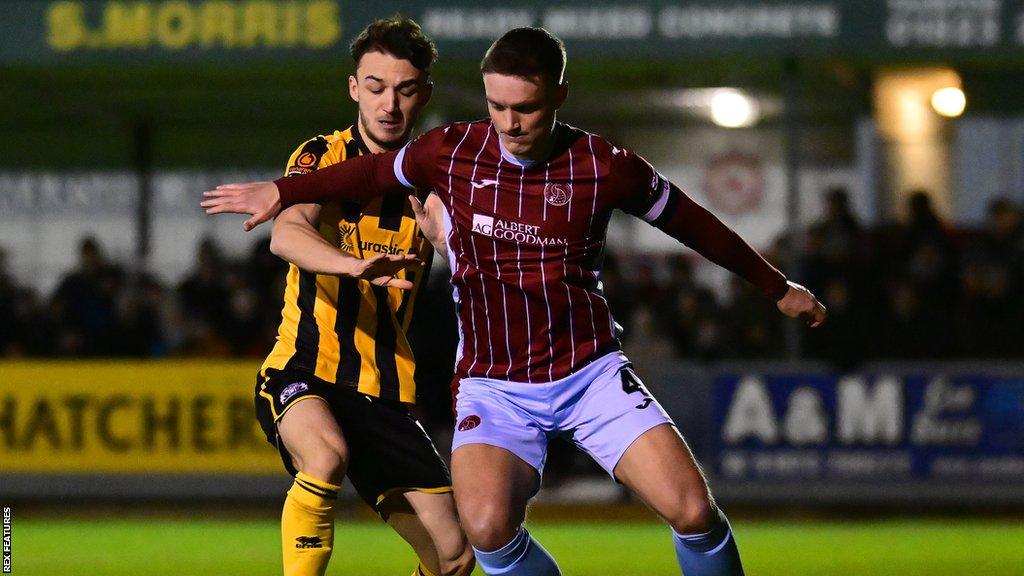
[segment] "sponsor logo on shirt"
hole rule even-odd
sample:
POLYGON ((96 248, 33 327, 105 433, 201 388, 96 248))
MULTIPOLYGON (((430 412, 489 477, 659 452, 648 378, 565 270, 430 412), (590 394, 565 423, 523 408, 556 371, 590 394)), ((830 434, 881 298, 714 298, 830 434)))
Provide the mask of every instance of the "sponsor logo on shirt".
POLYGON ((355 251, 353 238, 355 230, 355 225, 351 224, 343 223, 338 226, 338 240, 339 246, 345 253, 354 253, 355 251))
POLYGON ((498 186, 498 180, 488 179, 484 179, 479 182, 471 181, 471 185, 474 189, 478 189, 491 186, 498 186))
POLYGON ((392 255, 405 253, 406 250, 393 243, 385 243, 360 240, 355 224, 345 223, 340 223, 338 227, 338 246, 344 252, 354 255, 358 257, 367 252, 378 254, 387 254, 392 255))
POLYGON ((501 240, 511 241, 517 243, 547 246, 552 245, 567 245, 568 241, 564 238, 558 238, 540 235, 540 226, 532 225, 508 220, 504 220, 481 214, 474 214, 473 218, 472 231, 479 234, 501 240))
POLYGON ((305 152, 299 156, 296 162, 299 167, 309 168, 314 166, 318 162, 318 157, 310 152, 305 152))

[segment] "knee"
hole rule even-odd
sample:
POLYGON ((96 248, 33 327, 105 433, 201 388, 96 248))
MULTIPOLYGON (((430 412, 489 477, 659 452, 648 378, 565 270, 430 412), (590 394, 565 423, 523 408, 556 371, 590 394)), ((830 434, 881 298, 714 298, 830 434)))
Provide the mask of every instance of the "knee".
POLYGON ((472 572, 475 566, 475 560, 472 549, 467 543, 463 542, 462 546, 457 553, 445 558, 440 558, 440 572, 441 576, 469 576, 472 572))
POLYGON ((509 511, 495 505, 486 505, 476 509, 476 513, 462 517, 462 522, 468 538, 473 547, 480 550, 489 552, 499 549, 511 541, 516 534, 522 521, 513 519, 509 511))
POLYGON ((293 455, 295 467, 304 473, 319 479, 325 480, 334 484, 341 484, 347 471, 348 455, 347 449, 342 440, 333 441, 328 437, 323 437, 314 446, 310 446, 297 458, 293 455))
POLYGON ((688 497, 684 496, 678 499, 666 519, 674 531, 678 534, 701 534, 709 531, 719 522, 719 512, 709 494, 693 494, 688 497))

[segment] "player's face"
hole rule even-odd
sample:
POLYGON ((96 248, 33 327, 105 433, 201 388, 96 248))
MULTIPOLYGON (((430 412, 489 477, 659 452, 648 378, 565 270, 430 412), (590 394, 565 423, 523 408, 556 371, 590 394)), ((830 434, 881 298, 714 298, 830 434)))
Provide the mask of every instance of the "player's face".
POLYGON ((492 121, 506 150, 515 156, 542 161, 550 149, 556 113, 564 101, 567 94, 567 85, 551 86, 539 77, 529 78, 488 72, 483 77, 488 110, 492 121))
POLYGON ((426 73, 417 69, 410 61, 379 52, 368 52, 360 59, 355 75, 349 77, 349 90, 351 98, 358 103, 359 127, 370 150, 374 152, 399 148, 405 143, 422 107, 429 101, 432 89, 426 73))

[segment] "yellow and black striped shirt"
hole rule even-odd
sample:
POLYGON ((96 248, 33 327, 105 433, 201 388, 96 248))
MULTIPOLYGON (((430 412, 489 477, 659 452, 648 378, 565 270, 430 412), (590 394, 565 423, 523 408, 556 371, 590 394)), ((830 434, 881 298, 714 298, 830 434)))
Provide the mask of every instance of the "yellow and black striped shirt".
MULTIPOLYGON (((413 311, 413 302, 427 272, 427 268, 401 271, 399 277, 411 280, 416 286, 409 291, 375 286, 364 280, 343 276, 317 274, 303 270, 291 263, 284 295, 284 306, 276 344, 261 369, 296 370, 308 372, 327 382, 350 385, 367 395, 410 403, 415 402, 414 359, 406 335, 413 311)), ((320 235, 343 251, 360 259, 383 253, 413 253, 429 265, 433 249, 420 232, 405 192, 376 198, 363 204, 336 202, 325 203, 320 211, 319 228, 320 235)), ((303 174, 369 152, 355 125, 346 130, 309 140, 297 149, 290 158, 285 175, 303 174)))

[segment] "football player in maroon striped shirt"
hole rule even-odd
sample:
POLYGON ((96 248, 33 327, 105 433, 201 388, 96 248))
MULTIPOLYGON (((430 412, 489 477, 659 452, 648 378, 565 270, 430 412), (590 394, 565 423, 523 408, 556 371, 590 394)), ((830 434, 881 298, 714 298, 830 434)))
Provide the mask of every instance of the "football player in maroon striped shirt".
POLYGON ((615 208, 639 217, 757 286, 784 314, 818 326, 826 319, 825 309, 808 290, 790 281, 718 219, 696 203, 639 156, 586 132, 556 121, 556 113, 566 99, 565 52, 562 42, 541 28, 518 28, 505 34, 485 53, 482 68, 489 119, 433 128, 398 151, 357 158, 310 174, 266 183, 226 185, 205 193, 207 213, 251 213, 246 230, 273 217, 283 206, 341 198, 354 201, 416 189, 432 189, 438 198, 417 209, 424 229, 449 259, 460 326, 452 471, 457 507, 479 564, 491 575, 560 575, 554 561, 523 527, 528 502, 538 489, 549 439, 563 436, 591 455, 615 480, 627 486, 671 526, 678 563, 687 576, 742 574, 739 554, 727 520, 715 503, 701 470, 669 417, 642 384, 621 349, 600 285, 600 268, 610 214, 615 208))

